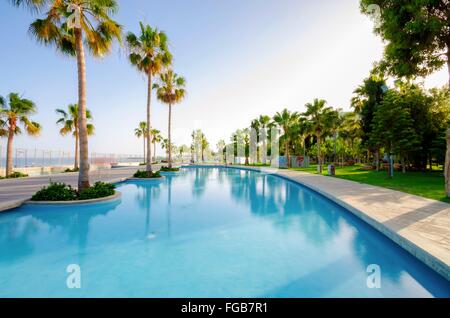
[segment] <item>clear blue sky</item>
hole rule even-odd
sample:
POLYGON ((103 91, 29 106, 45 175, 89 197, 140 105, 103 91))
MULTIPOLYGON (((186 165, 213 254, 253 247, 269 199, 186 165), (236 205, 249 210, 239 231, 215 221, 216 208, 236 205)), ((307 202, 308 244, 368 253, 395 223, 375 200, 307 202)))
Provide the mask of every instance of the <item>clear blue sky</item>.
MULTIPOLYGON (((144 21, 167 32, 174 57, 175 71, 187 78, 188 95, 186 101, 174 107, 174 143, 189 143, 189 131, 195 128, 203 128, 213 147, 220 138, 228 140, 234 130, 248 125, 252 119, 262 113, 270 115, 285 107, 302 112, 304 104, 315 97, 327 99, 331 106, 348 109, 352 91, 368 73, 373 62, 382 56, 382 43, 372 32, 372 21, 359 13, 358 0, 324 0, 314 1, 292 0, 120 0, 119 13, 114 17, 128 31, 138 32, 138 21, 144 21)), ((2 43, 0 53, 0 94, 4 96, 10 92, 18 92, 37 103, 39 112, 32 118, 43 125, 43 132, 39 138, 24 136, 16 139, 15 146, 31 149, 35 147, 56 150, 72 150, 73 139, 59 136, 54 109, 77 101, 77 72, 74 60, 56 53, 54 49, 37 44, 27 33, 28 26, 35 18, 27 10, 14 8, 3 0, 0 3, 0 38, 2 43)), ((141 153, 142 142, 134 137, 133 130, 137 123, 145 118, 146 82, 128 63, 124 50, 116 45, 111 54, 102 59, 87 59, 88 106, 95 118, 96 134, 90 141, 91 152, 120 153, 141 153)), ((153 125, 167 135, 167 108, 155 101, 153 105, 153 125)), ((443 70, 426 81, 429 86, 446 84, 446 74, 443 70)))

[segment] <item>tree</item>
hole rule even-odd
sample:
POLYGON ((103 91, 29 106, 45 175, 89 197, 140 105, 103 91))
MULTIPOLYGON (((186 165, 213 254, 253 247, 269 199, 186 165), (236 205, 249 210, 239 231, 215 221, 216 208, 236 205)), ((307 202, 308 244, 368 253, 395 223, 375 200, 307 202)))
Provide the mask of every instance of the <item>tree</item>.
POLYGON ((17 6, 24 5, 39 13, 43 8, 48 8, 44 17, 33 22, 30 27, 29 31, 41 44, 55 46, 60 52, 77 58, 78 80, 78 98, 79 112, 78 116, 80 151, 80 169, 78 183, 79 191, 89 187, 89 176, 88 133, 86 111, 86 83, 85 44, 93 56, 100 57, 109 52, 115 38, 120 41, 122 27, 109 16, 117 12, 117 5, 116 0, 86 0, 82 2, 78 0, 11 0, 13 4, 17 6))
POLYGON ((201 152, 202 162, 205 162, 205 152, 208 148, 209 146, 209 142, 208 142, 206 137, 204 133, 201 133, 200 137, 201 145, 201 152))
POLYGON ((255 131, 256 135, 256 140, 254 141, 256 144, 256 161, 259 162, 260 156, 260 149, 259 145, 260 137, 260 133, 259 131, 261 127, 261 125, 258 118, 254 120, 252 120, 251 123, 250 127, 255 131))
MULTIPOLYGON (((56 123, 62 125, 62 128, 60 130, 60 135, 64 136, 70 133, 75 137, 75 144, 74 165, 74 169, 77 170, 79 169, 79 117, 78 119, 79 111, 78 104, 69 104, 67 113, 64 109, 56 109, 56 113, 61 116, 56 123)), ((87 122, 86 127, 88 136, 93 136, 95 129, 93 124, 87 122)), ((86 120, 92 120, 92 116, 90 111, 86 108, 86 120)))
POLYGON ((140 26, 141 32, 139 36, 129 32, 126 37, 127 45, 130 51, 129 58, 131 64, 137 68, 141 72, 146 75, 148 83, 147 90, 147 128, 148 132, 147 145, 146 169, 150 176, 152 173, 152 169, 151 160, 152 156, 151 151, 151 142, 152 138, 151 133, 151 97, 153 84, 152 81, 153 77, 160 73, 172 63, 172 56, 169 51, 167 37, 165 33, 140 22, 140 26))
POLYGON ((318 168, 318 172, 322 175, 322 169, 321 146, 321 140, 326 131, 330 128, 333 119, 335 115, 335 113, 331 107, 326 107, 326 101, 324 100, 314 99, 313 103, 309 103, 305 105, 307 109, 303 116, 308 118, 311 124, 311 127, 315 134, 317 139, 317 150, 318 168))
POLYGON ((258 121, 259 119, 260 129, 263 130, 265 133, 265 138, 263 138, 263 142, 262 149, 263 147, 262 159, 262 163, 265 164, 267 163, 267 147, 268 131, 267 133, 268 126, 270 123, 270 117, 266 115, 260 115, 258 121))
POLYGON ((20 123, 27 133, 28 134, 33 136, 38 135, 41 130, 41 127, 39 123, 31 121, 28 117, 36 112, 36 105, 30 100, 22 98, 18 93, 10 93, 6 99, 2 97, 0 99, 0 136, 8 136, 7 147, 6 172, 5 173, 7 177, 13 172, 13 162, 12 158, 13 150, 13 144, 14 136, 22 133, 22 129, 19 127, 20 123))
POLYGON ((161 135, 159 130, 155 129, 152 129, 151 133, 153 146, 153 162, 156 162, 156 144, 161 142, 163 139, 162 135, 161 135))
MULTIPOLYGON (((384 54, 384 58, 379 67, 396 76, 410 78, 416 76, 425 76, 447 65, 449 75, 448 90, 450 90, 450 39, 449 16, 449 0, 427 0, 415 1, 403 0, 399 1, 385 0, 361 0, 361 11, 366 14, 370 14, 373 5, 378 5, 379 11, 378 23, 374 30, 376 34, 380 35, 387 43, 384 54)), ((446 184, 450 184, 450 169, 445 169, 446 184)), ((450 165, 450 157, 445 161, 450 165)), ((450 139, 446 143, 450 145, 450 139)), ((450 153, 449 148, 446 153, 450 153)))
POLYGON ((287 162, 287 166, 290 167, 291 163, 289 152, 290 142, 290 131, 297 122, 300 115, 296 112, 291 113, 289 110, 285 109, 281 112, 276 113, 273 118, 274 122, 281 128, 283 129, 284 134, 283 136, 284 140, 284 144, 285 154, 287 162))
POLYGON ((224 152, 225 154, 225 149, 226 145, 224 140, 222 139, 220 140, 219 140, 216 146, 217 147, 217 151, 220 156, 221 160, 221 162, 225 162, 225 157, 224 152))
POLYGON ((135 136, 138 138, 143 138, 143 158, 145 163, 146 161, 146 146, 148 135, 147 122, 143 121, 139 123, 138 127, 134 129, 135 136))
MULTIPOLYGON (((375 154, 375 165, 377 172, 379 169, 379 149, 374 145, 370 143, 372 131, 372 126, 374 114, 382 100, 387 89, 386 83, 384 77, 379 74, 376 74, 376 70, 373 70, 368 78, 364 79, 363 84, 358 87, 354 92, 351 103, 353 108, 360 118, 362 134, 361 133, 362 142, 367 147, 368 151, 373 151, 375 154)), ((369 160, 369 153, 367 158, 369 160)))
MULTIPOLYGON (((171 146, 171 131, 172 105, 179 103, 183 100, 186 94, 185 85, 185 78, 180 76, 173 72, 173 70, 168 70, 167 72, 160 74, 160 77, 158 78, 158 82, 153 85, 153 87, 156 91, 156 93, 158 100, 168 105, 169 109, 168 116, 168 142, 171 146)), ((168 160, 168 164, 169 168, 172 168, 172 150, 169 146, 168 152, 169 156, 168 160)))
MULTIPOLYGON (((389 156, 393 154, 397 155, 401 158, 403 172, 406 172, 406 160, 409 152, 417 147, 419 139, 414 129, 414 123, 409 110, 406 106, 407 100, 402 93, 394 90, 390 90, 383 101, 378 108, 374 116, 372 138, 374 143, 384 148, 389 156)), ((389 168, 389 176, 392 177, 392 167, 389 168)), ((389 163, 392 164, 392 159, 389 163)))

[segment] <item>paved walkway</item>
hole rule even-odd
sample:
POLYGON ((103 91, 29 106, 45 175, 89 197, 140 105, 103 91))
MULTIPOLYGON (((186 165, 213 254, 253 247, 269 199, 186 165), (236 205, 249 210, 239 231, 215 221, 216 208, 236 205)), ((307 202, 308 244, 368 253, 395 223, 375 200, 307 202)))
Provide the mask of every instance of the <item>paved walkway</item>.
MULTIPOLYGON (((48 185, 50 181, 55 182, 63 182, 77 188, 78 173, 63 173, 61 174, 57 174, 45 176, 30 177, 17 179, 6 179, 0 180, 0 211, 2 211, 19 206, 25 201, 30 199, 32 195, 44 186, 48 185)), ((138 168, 136 167, 126 167, 122 168, 118 168, 92 171, 90 174, 90 180, 92 184, 97 181, 112 182, 118 182, 132 176, 138 168)))
MULTIPOLYGON (((367 185, 341 179, 322 176, 302 172, 286 170, 277 170, 277 174, 305 185, 338 203, 373 226, 428 265, 450 280, 450 204, 375 186, 367 185)), ((18 206, 28 199, 43 186, 48 184, 50 179, 56 182, 63 182, 76 186, 77 180, 77 173, 19 179, 0 180, 0 211, 18 206)), ((130 167, 91 172, 91 183, 100 180, 110 182, 117 182, 129 177, 136 171, 136 167, 130 167)), ((260 168, 249 168, 255 170, 260 168)))

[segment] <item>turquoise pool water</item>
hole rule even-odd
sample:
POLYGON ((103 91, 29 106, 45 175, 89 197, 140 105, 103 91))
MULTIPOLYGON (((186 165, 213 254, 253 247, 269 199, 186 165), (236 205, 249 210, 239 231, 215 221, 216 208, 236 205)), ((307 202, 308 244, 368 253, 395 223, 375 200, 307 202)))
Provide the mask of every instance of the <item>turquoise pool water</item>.
POLYGON ((347 211, 312 191, 279 177, 243 170, 220 168, 185 168, 178 174, 169 174, 161 181, 131 181, 120 184, 117 189, 122 192, 122 198, 114 202, 77 206, 25 206, 0 215, 0 297, 32 296, 39 297, 299 297, 450 297, 450 283, 347 211), (70 264, 79 265, 81 288, 68 289, 66 281, 69 274, 66 270, 70 264), (367 283, 369 264, 377 264, 381 270, 381 288, 369 288, 367 283))

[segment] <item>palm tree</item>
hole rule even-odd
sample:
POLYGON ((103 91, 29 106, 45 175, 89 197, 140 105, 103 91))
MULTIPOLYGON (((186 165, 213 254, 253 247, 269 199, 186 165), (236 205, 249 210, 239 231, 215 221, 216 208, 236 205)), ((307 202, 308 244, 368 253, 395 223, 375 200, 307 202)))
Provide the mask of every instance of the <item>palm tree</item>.
MULTIPOLYGON (((184 77, 179 76, 171 70, 168 71, 159 75, 158 82, 153 85, 153 87, 156 91, 157 96, 158 100, 168 105, 169 109, 168 120, 168 144, 171 145, 171 127, 172 105, 181 102, 184 98, 186 94, 185 85, 185 81, 184 77)), ((169 146, 168 153, 168 167, 172 169, 172 150, 169 146)))
POLYGON ((256 119, 252 121, 250 127, 255 130, 256 134, 256 141, 255 139, 256 145, 256 162, 252 162, 255 163, 260 162, 260 149, 259 145, 260 137, 260 133, 259 131, 261 126, 259 120, 260 119, 256 119))
POLYGON ((225 158, 224 154, 226 145, 224 140, 222 138, 221 141, 220 139, 216 145, 218 153, 222 159, 221 162, 225 162, 225 158))
POLYGON ((296 112, 291 113, 289 110, 285 109, 281 112, 282 113, 278 112, 274 115, 273 119, 278 126, 282 128, 284 132, 285 154, 287 161, 287 166, 289 167, 291 166, 291 162, 289 153, 290 139, 291 133, 290 131, 297 122, 300 115, 296 112))
POLYGON ((266 115, 260 115, 259 119, 260 129, 263 129, 265 132, 265 138, 263 138, 263 147, 264 151, 262 155, 262 163, 265 164, 267 163, 267 130, 268 126, 270 123, 270 117, 266 115))
POLYGON ((114 38, 120 41, 122 27, 109 16, 115 13, 118 7, 116 0, 107 0, 103 1, 95 0, 13 0, 12 3, 17 6, 24 5, 32 9, 36 12, 42 12, 43 8, 48 8, 43 19, 38 19, 30 25, 30 33, 42 44, 55 46, 61 52, 70 56, 75 56, 77 60, 78 78, 78 98, 79 112, 78 116, 80 151, 80 168, 78 184, 79 191, 89 187, 89 166, 88 143, 88 133, 86 111, 86 83, 85 44, 93 56, 100 57, 110 52, 114 38))
POLYGON ((18 123, 21 123, 26 132, 30 135, 38 135, 42 127, 36 122, 31 121, 28 117, 36 112, 36 105, 30 100, 21 98, 18 93, 10 93, 7 99, 0 97, 0 136, 8 136, 7 147, 6 172, 6 176, 8 176, 12 173, 13 165, 12 157, 13 151, 13 142, 14 136, 23 133, 18 123))
POLYGON ((141 122, 140 122, 137 128, 135 128, 134 132, 136 137, 139 138, 143 137, 143 158, 145 163, 146 161, 146 143, 148 130, 147 129, 147 122, 143 121, 141 122))
MULTIPOLYGON (((74 165, 74 169, 77 170, 79 169, 79 125, 78 115, 79 113, 78 104, 69 104, 67 113, 64 109, 56 109, 56 113, 61 116, 56 123, 63 126, 60 130, 60 134, 64 136, 68 134, 68 133, 72 133, 75 138, 75 146, 74 165)), ((92 124, 88 123, 87 125, 87 130, 88 136, 93 135, 95 129, 92 124)), ((91 121, 92 117, 91 112, 86 108, 86 119, 91 121)))
POLYGON ((202 162, 205 162, 205 151, 208 149, 209 143, 206 138, 206 137, 202 132, 201 141, 201 150, 202 162))
POLYGON ((333 115, 334 111, 331 107, 326 107, 326 101, 321 99, 314 99, 313 103, 309 103, 305 105, 307 110, 304 114, 310 121, 313 130, 316 136, 317 140, 317 150, 318 168, 318 172, 322 175, 322 169, 321 146, 321 139, 324 133, 329 127, 331 120, 330 120, 333 115))
POLYGON ((156 129, 152 129, 151 132, 153 147, 153 162, 156 162, 156 144, 161 142, 163 138, 160 133, 160 131, 156 129))
POLYGON ((147 127, 148 131, 147 146, 146 169, 150 176, 152 169, 151 161, 152 157, 151 150, 151 109, 152 79, 172 63, 172 56, 169 51, 167 37, 165 33, 140 22, 140 26, 141 32, 139 36, 136 35, 131 32, 127 34, 126 39, 127 45, 130 51, 129 57, 130 63, 138 69, 138 70, 146 75, 148 81, 147 92, 147 127))

